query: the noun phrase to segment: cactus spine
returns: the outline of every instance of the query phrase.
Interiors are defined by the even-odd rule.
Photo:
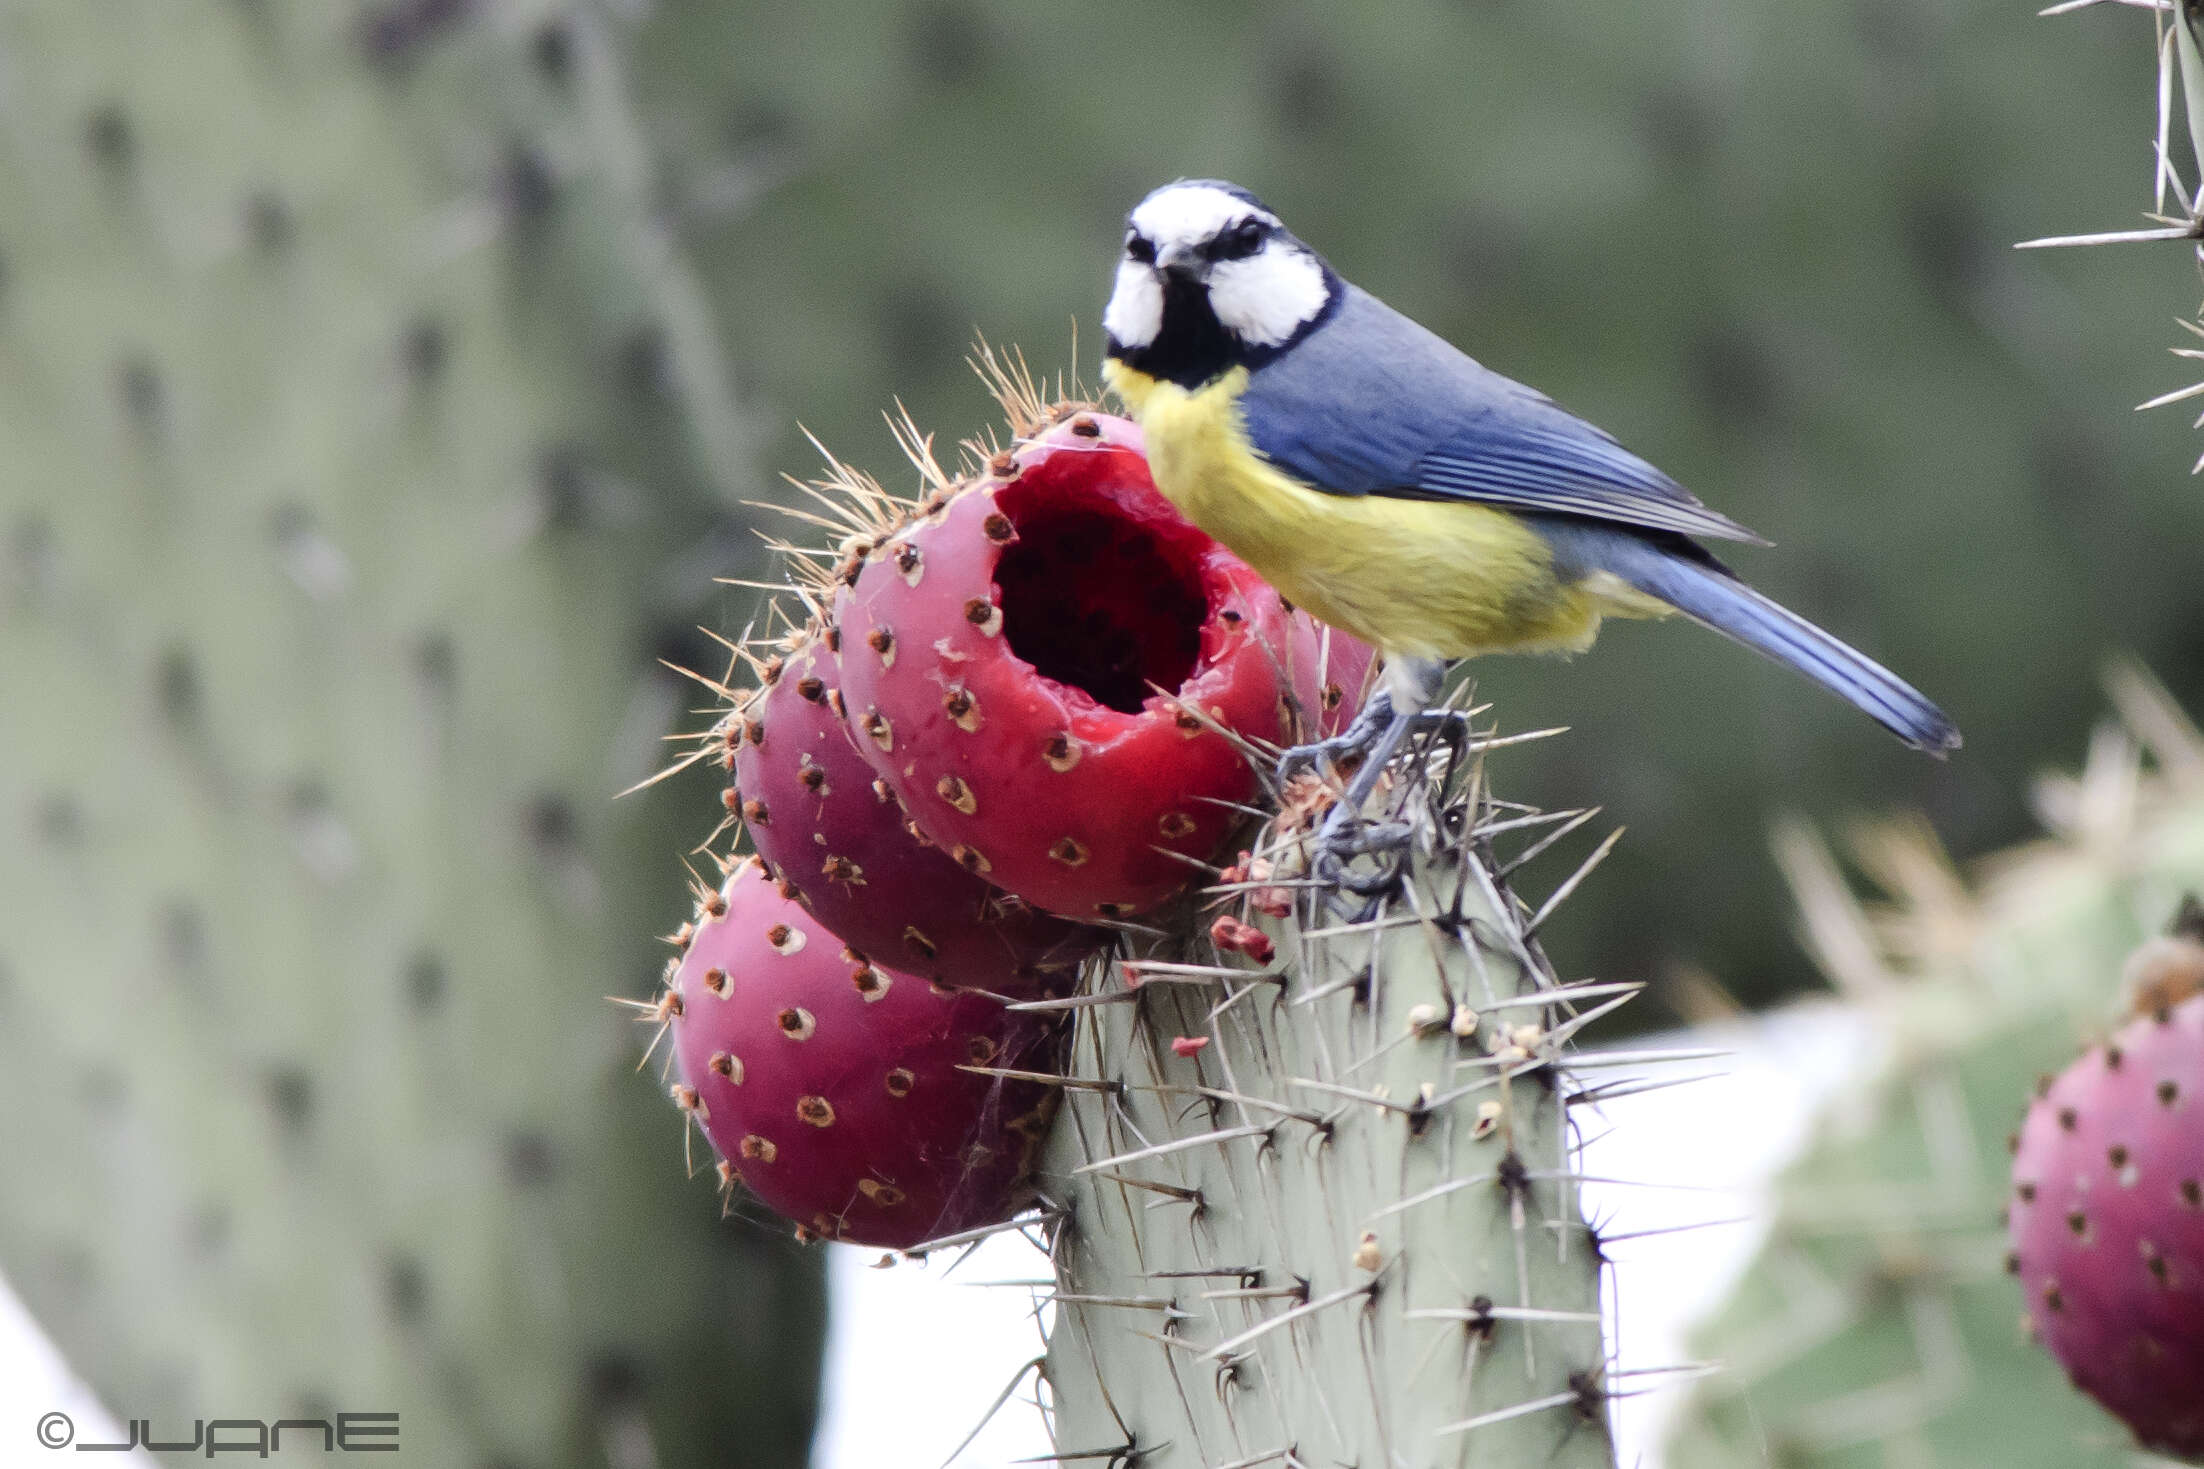
[[[1216,895],[1262,922],[1219,922],[1213,954],[1157,940],[1082,997],[1067,1099],[1041,1165],[1041,1191],[1055,1201],[1056,1320],[1045,1364],[1059,1458],[1172,1466],[1328,1464],[1610,1466],[1598,1251],[1576,1202],[1564,1051],[1577,1028],[1616,999],[1615,986],[1560,986],[1535,941],[1536,918],[1501,881],[1493,837],[1526,816],[1486,794],[1480,755],[1464,766],[1454,788],[1421,780],[1421,760],[1403,762],[1402,812],[1415,838],[1405,884],[1363,921],[1343,921],[1319,893],[1293,881],[1295,838],[1228,874]]]

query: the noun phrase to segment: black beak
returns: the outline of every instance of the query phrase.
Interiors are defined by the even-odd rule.
[[[1167,281],[1194,282],[1200,278],[1200,260],[1191,253],[1172,251],[1158,257],[1157,267]]]

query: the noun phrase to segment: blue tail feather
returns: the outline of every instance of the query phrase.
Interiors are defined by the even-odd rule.
[[[1960,732],[1944,713],[1905,681],[1827,632],[1745,584],[1688,541],[1676,536],[1676,549],[1633,532],[1585,522],[1547,522],[1538,527],[1554,545],[1563,571],[1606,571],[1701,623],[1799,672],[1862,710],[1910,746],[1940,756],[1961,746]]]

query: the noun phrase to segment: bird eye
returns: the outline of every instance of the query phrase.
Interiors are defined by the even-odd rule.
[[[1246,258],[1256,253],[1261,247],[1268,233],[1266,225],[1258,218],[1250,217],[1236,223],[1217,237],[1210,248],[1212,258],[1222,260]]]
[[[1125,253],[1131,260],[1146,264],[1153,264],[1155,259],[1155,248],[1152,242],[1136,231],[1128,231],[1125,242]]]

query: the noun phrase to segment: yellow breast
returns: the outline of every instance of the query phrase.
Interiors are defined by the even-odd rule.
[[[1589,583],[1557,581],[1549,546],[1526,524],[1504,511],[1476,504],[1328,494],[1308,488],[1266,461],[1249,442],[1237,404],[1248,377],[1241,367],[1194,391],[1149,377],[1113,360],[1105,365],[1105,380],[1140,421],[1156,485],[1189,519],[1237,553],[1293,602],[1391,654],[1452,659],[1497,651],[1575,651],[1590,646],[1603,612],[1644,615]]]

